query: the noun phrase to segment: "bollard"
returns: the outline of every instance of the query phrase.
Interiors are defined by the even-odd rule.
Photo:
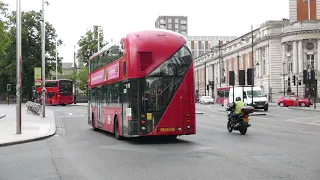
[[[31,113],[36,115],[40,115],[42,111],[41,104],[35,103],[31,101],[27,101],[26,104],[27,109],[27,113],[29,114]]]

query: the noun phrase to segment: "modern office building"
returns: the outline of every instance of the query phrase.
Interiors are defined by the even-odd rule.
[[[187,36],[188,32],[188,20],[187,16],[159,16],[155,22],[155,28],[165,29],[174,31],[179,33],[185,36]]]
[[[211,52],[205,54],[195,59],[195,64],[196,88],[200,95],[217,95],[217,87],[229,86],[229,71],[235,71],[235,82],[238,83],[238,74],[239,70],[245,70],[247,73],[247,68],[253,68],[254,72],[254,85],[263,88],[269,100],[276,103],[279,97],[291,93],[301,96],[309,97],[309,96],[320,96],[319,90],[320,68],[320,0],[289,0],[288,9],[289,7],[289,19],[285,19],[273,21],[267,21],[252,31],[224,44],[220,47],[221,53],[220,57],[217,48],[213,48]],[[310,83],[303,84],[303,73],[306,72],[315,72],[315,81],[309,81]],[[206,88],[210,81],[214,83],[208,91]],[[292,81],[295,76],[295,83]]]

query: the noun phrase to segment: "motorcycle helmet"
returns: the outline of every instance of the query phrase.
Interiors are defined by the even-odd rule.
[[[236,101],[241,101],[241,97],[236,97]]]

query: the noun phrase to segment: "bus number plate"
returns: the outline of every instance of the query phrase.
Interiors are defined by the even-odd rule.
[[[160,128],[160,132],[171,132],[175,131],[175,128]]]

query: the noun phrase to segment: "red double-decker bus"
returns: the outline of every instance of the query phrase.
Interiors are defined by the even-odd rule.
[[[188,135],[196,133],[195,107],[194,68],[193,60],[185,38],[181,35],[171,31],[163,30],[150,30],[130,33],[118,43],[109,44],[91,57],[89,62],[90,70],[88,84],[89,90],[88,121],[89,125],[93,126],[94,130],[99,129],[113,133],[118,140],[124,137],[153,136],[167,136],[175,138],[179,135]]]
[[[73,81],[71,80],[66,79],[62,79],[60,80],[46,80],[45,85],[47,91],[46,102],[47,100],[46,104],[53,105],[62,105],[64,106],[68,104],[73,104]],[[36,89],[38,102],[41,103],[42,103],[41,94],[42,87],[40,86],[39,85]]]

